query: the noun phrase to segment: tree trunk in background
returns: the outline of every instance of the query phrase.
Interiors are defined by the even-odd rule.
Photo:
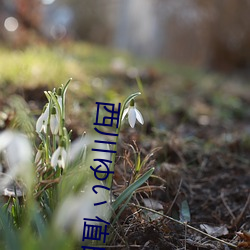
[[[218,1],[214,0],[210,2],[211,8],[211,16],[210,20],[206,25],[207,31],[209,34],[209,41],[208,48],[210,52],[209,56],[207,60],[210,67],[220,70],[226,71],[237,70],[243,70],[247,69],[250,65],[250,5],[250,1],[246,0],[236,1],[238,0],[222,0]]]

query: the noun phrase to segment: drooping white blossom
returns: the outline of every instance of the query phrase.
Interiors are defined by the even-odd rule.
[[[67,153],[64,147],[65,146],[59,145],[57,149],[56,149],[52,155],[51,160],[51,165],[54,169],[55,168],[58,166],[63,169],[64,169],[66,164],[67,158]]]
[[[57,111],[55,107],[53,107],[52,110],[50,118],[50,129],[52,134],[54,135],[58,134],[60,123],[59,116]]]
[[[125,109],[123,113],[122,120],[124,119],[127,114],[128,116],[128,120],[131,127],[134,128],[136,121],[137,120],[142,124],[144,124],[144,120],[142,114],[140,112],[135,106],[134,100],[131,100],[130,105],[129,107]]]
[[[48,103],[46,107],[45,108],[45,109],[38,119],[36,123],[36,131],[37,133],[41,133],[43,131],[45,133],[47,132],[47,128],[49,117],[49,104]]]

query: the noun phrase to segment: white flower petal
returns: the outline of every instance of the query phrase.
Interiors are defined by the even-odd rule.
[[[48,122],[49,114],[49,106],[51,105],[47,104],[47,106],[44,112],[44,120],[47,120]]]
[[[27,137],[24,135],[18,133],[14,133],[14,136],[12,140],[6,149],[6,154],[10,166],[8,167],[14,168],[18,166],[24,165],[28,162],[32,163],[31,162],[32,156],[32,149],[29,141]]]
[[[57,100],[59,104],[61,110],[62,112],[62,96],[57,96]]]
[[[64,169],[65,167],[65,162],[63,158],[59,159],[58,160],[58,167]]]
[[[131,127],[134,128],[136,122],[136,118],[141,124],[144,124],[144,120],[142,115],[138,109],[136,108],[135,103],[131,101],[129,107],[125,109],[122,116],[122,120],[124,119],[127,114],[128,114],[128,120]]]
[[[50,126],[51,132],[54,136],[55,135],[58,133],[59,129],[59,123],[58,116],[56,114],[52,114],[50,120]]]
[[[122,121],[124,119],[129,110],[129,108],[126,108],[123,113],[122,117]]]
[[[62,158],[66,161],[67,157],[67,153],[65,149],[63,148],[62,147],[61,154]]]
[[[41,132],[42,130],[46,135],[47,131],[47,123],[44,122],[44,124],[42,126]]]
[[[42,114],[41,115],[38,119],[36,123],[36,132],[39,133],[42,131],[42,127],[44,122],[44,113]]]
[[[66,164],[67,158],[67,153],[65,149],[61,146],[59,146],[53,154],[51,158],[51,165],[54,169],[58,164],[59,167],[64,169]]]
[[[135,108],[134,107],[130,107],[129,114],[128,112],[128,117],[129,123],[132,128],[134,128],[136,120],[136,115]]]
[[[37,121],[36,126],[36,132],[39,133],[42,131],[44,131],[45,134],[47,130],[47,126],[49,115],[49,106],[48,104],[45,110],[40,116]]]
[[[24,181],[25,185],[29,186],[33,180],[32,161],[33,154],[32,149],[30,142],[26,136],[20,133],[9,131],[5,131],[0,134],[0,151],[5,150],[4,158],[7,163],[8,169],[6,173],[6,178],[1,179],[0,189],[7,186],[8,184],[19,176]],[[6,139],[3,142],[2,139]]]
[[[7,130],[1,133],[0,134],[0,151],[1,151],[6,148],[13,138],[14,135],[13,132]]]
[[[62,147],[61,156],[61,160],[59,161],[61,161],[59,165],[60,167],[64,169],[66,164],[67,158],[67,153],[65,149],[63,148]]]
[[[59,146],[54,152],[52,155],[51,160],[51,166],[55,168],[56,167],[58,163],[58,159],[61,153],[61,149],[63,149]]]
[[[141,124],[144,124],[144,120],[141,113],[140,112],[140,111],[135,108],[136,118]]]

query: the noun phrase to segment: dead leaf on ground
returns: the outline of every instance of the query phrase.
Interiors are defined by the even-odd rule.
[[[208,234],[212,236],[217,237],[224,235],[227,235],[229,233],[227,227],[225,225],[219,226],[211,226],[206,224],[202,224],[201,223],[200,228]]]
[[[249,248],[250,250],[250,232],[242,231],[244,232],[237,232],[237,234],[240,238],[240,239],[244,240],[242,242],[238,243],[238,247],[243,248]]]

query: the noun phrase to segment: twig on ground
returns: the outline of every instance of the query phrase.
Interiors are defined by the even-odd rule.
[[[134,204],[134,203],[127,204],[141,209],[144,209],[151,212],[162,216],[168,219],[184,226],[185,228],[185,226],[190,229],[198,232],[212,239],[220,242],[229,246],[233,248],[237,248],[237,246],[233,244],[220,239],[210,235],[200,230],[189,225],[185,222],[182,222],[172,218],[172,217],[165,215],[152,209],[139,205]]]
[[[105,246],[105,248],[115,248],[113,249],[118,248],[124,248],[128,246],[126,245],[117,245],[115,246]],[[129,247],[139,248],[143,247],[140,245],[129,245]]]

